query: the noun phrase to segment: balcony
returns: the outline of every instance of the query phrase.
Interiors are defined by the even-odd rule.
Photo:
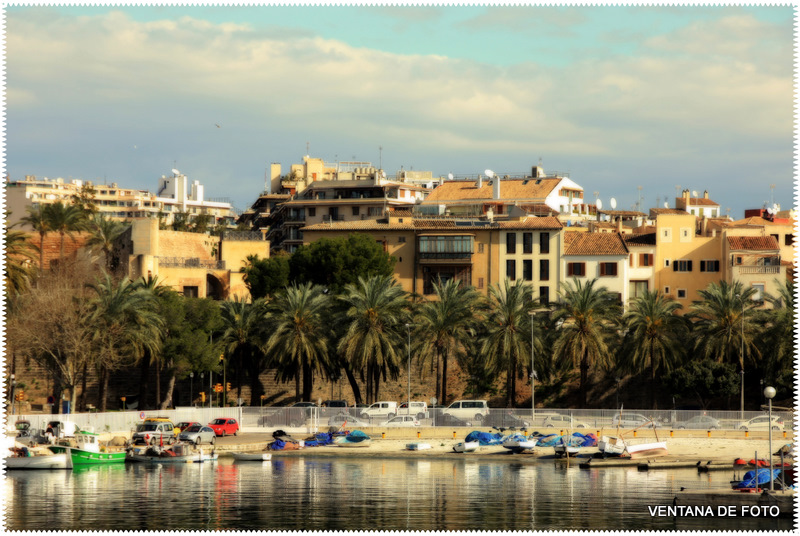
[[[327,223],[345,221],[345,220],[344,216],[340,215],[323,215],[322,218],[323,223]]]
[[[226,265],[225,261],[211,259],[189,258],[167,257],[158,257],[159,267],[199,268],[209,270],[226,270]]]
[[[735,271],[736,270],[741,274],[777,274],[781,273],[781,266],[774,265],[772,266],[734,266]]]

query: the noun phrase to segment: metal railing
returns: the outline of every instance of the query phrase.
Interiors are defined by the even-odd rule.
[[[164,267],[202,268],[204,269],[221,270],[227,269],[225,261],[220,260],[193,258],[163,257],[158,257],[159,266]]]

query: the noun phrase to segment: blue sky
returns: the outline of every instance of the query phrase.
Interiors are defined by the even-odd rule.
[[[205,185],[208,198],[229,197],[238,208],[247,208],[263,189],[264,169],[269,162],[300,163],[308,142],[311,154],[329,161],[354,159],[381,162],[390,176],[402,167],[431,171],[437,175],[478,173],[489,167],[499,173],[525,172],[541,158],[546,171],[565,171],[588,192],[598,191],[604,201],[616,196],[620,208],[631,208],[641,188],[645,209],[675,198],[676,186],[708,193],[735,217],[772,199],[789,209],[793,182],[792,7],[477,7],[299,6],[277,7],[33,7],[6,7],[6,165],[12,180],[28,174],[112,182],[155,191],[158,177],[175,167]]]

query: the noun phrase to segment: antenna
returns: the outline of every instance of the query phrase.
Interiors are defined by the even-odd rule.
[[[493,171],[489,169],[485,169],[484,173],[487,177],[488,178],[493,178],[494,176],[495,175]]]
[[[596,207],[599,210],[597,211],[602,210],[602,208],[603,204],[601,199],[597,199],[595,203]]]
[[[698,192],[695,190],[692,191],[692,196],[696,198],[697,196],[698,198]]]
[[[610,205],[612,210],[616,209],[617,203],[616,199],[612,197],[610,200]]]

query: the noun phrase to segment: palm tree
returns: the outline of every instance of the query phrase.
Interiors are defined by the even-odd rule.
[[[766,300],[773,306],[772,310],[767,312],[767,325],[765,335],[765,339],[769,344],[770,351],[767,353],[770,357],[767,363],[767,378],[774,381],[781,368],[791,369],[794,352],[794,324],[796,302],[795,285],[793,281],[786,279],[783,284],[778,286],[778,296],[765,295]]]
[[[162,364],[159,345],[156,352],[147,347],[139,358],[140,376],[139,394],[138,396],[140,409],[147,409],[147,401],[149,385],[149,371],[152,364],[156,364],[156,380],[155,384],[156,398],[156,407],[160,408],[162,403],[161,388],[161,369]],[[142,289],[153,296],[154,299],[158,302],[169,294],[175,291],[171,288],[162,284],[158,277],[148,274],[147,277],[141,277],[136,283]]]
[[[40,238],[39,249],[39,268],[40,272],[44,270],[43,258],[44,250],[44,239],[47,234],[52,231],[49,220],[45,211],[45,205],[39,204],[26,207],[28,214],[19,221],[24,224],[30,226],[34,231],[38,233]]]
[[[64,252],[64,237],[68,235],[71,239],[75,232],[83,230],[85,226],[86,213],[74,205],[65,205],[61,202],[57,202],[46,206],[44,210],[44,215],[48,223],[49,228],[60,235],[60,253],[59,260],[63,262]]]
[[[93,330],[93,338],[97,346],[96,364],[100,381],[100,396],[101,412],[106,410],[106,395],[108,387],[109,372],[128,362],[132,362],[142,357],[146,350],[152,353],[157,352],[161,342],[163,322],[156,309],[154,295],[139,284],[125,278],[117,283],[107,273],[95,283],[87,286],[96,294],[90,302],[90,313],[89,317]]]
[[[532,288],[521,280],[511,283],[507,278],[502,287],[493,285],[489,287],[490,313],[487,324],[487,332],[483,340],[482,353],[490,367],[496,370],[506,370],[506,403],[509,408],[514,406],[516,395],[516,384],[517,372],[522,370],[523,358],[531,355],[530,340],[531,328],[531,318],[528,312],[532,301]]]
[[[416,354],[421,364],[429,360],[433,369],[434,362],[437,370],[436,397],[445,405],[447,400],[447,372],[449,359],[465,353],[465,343],[474,336],[477,319],[483,308],[483,298],[473,287],[464,285],[456,280],[452,279],[445,282],[438,281],[433,283],[434,299],[423,302],[417,309],[414,321],[419,342]],[[439,381],[438,370],[440,360],[442,364],[441,384]]]
[[[623,355],[628,369],[635,373],[649,371],[651,386],[650,391],[652,408],[657,409],[656,372],[670,372],[680,360],[684,352],[684,342],[688,340],[689,330],[688,320],[676,313],[683,307],[680,303],[663,295],[658,291],[648,291],[630,302],[628,311],[623,318],[626,331],[623,341]]]
[[[35,258],[36,251],[41,249],[29,241],[27,233],[17,230],[11,230],[12,226],[5,229],[5,250],[6,262],[5,273],[6,295],[7,299],[14,295],[18,295],[30,288],[37,269],[30,264]]]
[[[258,405],[263,388],[259,378],[260,373],[267,367],[266,355],[263,351],[264,341],[264,324],[266,316],[265,300],[259,299],[252,303],[242,300],[237,297],[232,301],[225,301],[221,303],[221,315],[223,323],[223,333],[220,340],[230,367],[234,369],[237,375],[237,386],[241,397],[241,372],[247,368],[251,386],[251,405]]]
[[[87,227],[91,234],[86,243],[88,247],[99,250],[103,253],[105,259],[107,272],[111,273],[115,264],[114,259],[112,255],[115,241],[121,236],[128,226],[124,223],[108,219],[99,213],[94,214]]]
[[[571,282],[567,282],[559,293],[560,299],[556,305],[553,314],[554,320],[560,324],[559,333],[553,347],[554,357],[560,361],[580,365],[580,390],[582,407],[586,407],[588,383],[588,370],[594,365],[605,365],[611,357],[609,341],[613,334],[613,316],[618,313],[619,307],[605,287],[595,288],[596,279],[583,283],[576,278]]]
[[[330,300],[321,287],[310,283],[294,285],[279,293],[269,305],[268,318],[273,331],[266,344],[265,352],[278,364],[280,377],[285,378],[287,373],[296,379],[296,395],[300,398],[299,380],[301,372],[303,380],[302,400],[310,401],[313,385],[313,374],[324,372],[328,359],[329,325],[326,313]]]
[[[366,370],[367,403],[377,401],[381,378],[386,382],[387,376],[396,379],[403,360],[403,331],[409,318],[407,294],[392,276],[373,276],[366,280],[359,276],[358,284],[348,284],[345,288],[345,293],[338,298],[345,304],[344,322],[347,330],[339,341],[338,349],[355,370]]]

